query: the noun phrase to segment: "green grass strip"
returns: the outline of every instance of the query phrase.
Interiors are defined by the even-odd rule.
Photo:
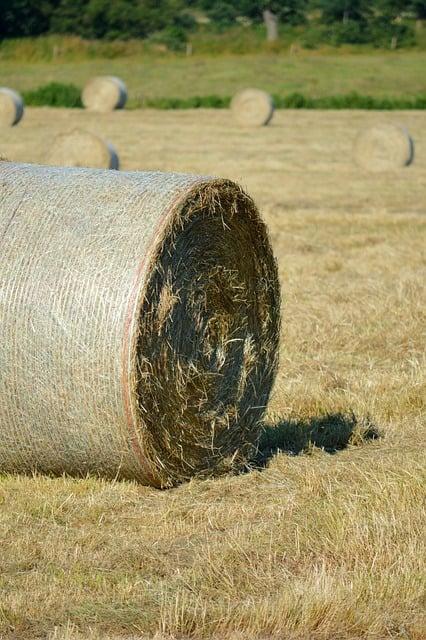
[[[312,98],[301,93],[293,93],[286,96],[273,95],[276,108],[337,110],[342,109],[383,110],[409,110],[414,109],[421,110],[426,109],[426,93],[411,97],[373,97],[352,92],[345,94]],[[26,105],[33,106],[44,106],[78,108],[82,107],[80,95],[82,91],[74,85],[52,82],[37,89],[23,92],[23,97]],[[231,100],[230,96],[206,95],[187,98],[166,97],[154,98],[148,98],[141,101],[130,100],[129,108],[151,108],[167,110],[207,108],[223,109],[229,107]]]

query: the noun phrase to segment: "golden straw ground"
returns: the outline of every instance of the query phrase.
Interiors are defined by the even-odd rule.
[[[96,640],[180,638],[264,640],[271,637],[301,640],[403,640],[424,640],[425,402],[425,232],[426,112],[277,111],[270,126],[249,131],[232,122],[227,111],[93,113],[81,110],[28,109],[20,127],[4,131],[1,153],[12,160],[41,161],[46,134],[59,133],[64,127],[83,126],[114,141],[120,149],[123,169],[154,169],[225,175],[240,182],[254,198],[268,224],[285,296],[279,373],[266,418],[269,427],[262,445],[266,470],[186,484],[163,493],[131,482],[106,482],[90,479],[3,476],[0,482],[0,633],[5,639]],[[397,174],[365,172],[353,163],[352,144],[357,131],[384,121],[405,124],[418,145],[414,164]],[[367,419],[382,433],[379,439],[368,440]]]

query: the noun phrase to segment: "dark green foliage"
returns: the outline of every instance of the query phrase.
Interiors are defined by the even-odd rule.
[[[0,37],[17,37],[42,34],[49,30],[51,16],[58,0],[41,0],[37,2],[36,0],[0,0]]]
[[[312,4],[320,9],[321,13],[321,21],[327,24],[353,22],[362,23],[366,23],[372,14],[373,3],[366,0],[315,0]]]
[[[366,96],[354,92],[344,95],[328,96],[316,98],[309,97],[299,93],[295,93],[284,96],[274,95],[274,103],[277,108],[306,109],[352,109],[373,110],[426,109],[426,94],[411,98],[381,98]],[[223,108],[229,108],[231,97],[209,96],[196,96],[188,99],[172,98],[159,98],[146,100],[143,106],[161,109]]]
[[[185,30],[181,27],[177,25],[172,25],[155,34],[151,39],[152,42],[157,42],[165,45],[169,51],[183,51],[188,40],[187,34]]]
[[[80,89],[71,84],[65,84],[53,82],[31,91],[22,92],[23,98],[26,105],[35,106],[49,106],[58,107],[81,108],[82,104],[80,94]]]
[[[74,34],[87,39],[125,40],[133,38],[152,38],[167,45],[169,49],[178,51],[184,48],[189,33],[198,27],[193,11],[202,12],[211,20],[206,29],[223,31],[239,21],[260,24],[264,21],[264,11],[268,8],[277,18],[283,31],[297,25],[306,25],[302,41],[309,49],[321,44],[337,46],[344,44],[372,44],[379,47],[411,46],[415,41],[415,34],[411,24],[413,20],[426,18],[426,0],[285,0],[189,0],[0,0],[0,38],[12,38],[50,33]]]
[[[426,94],[417,96],[412,98],[400,98],[376,97],[361,95],[355,92],[350,92],[352,93],[333,96],[327,96],[316,98],[307,97],[299,93],[294,93],[287,96],[274,96],[274,101],[277,108],[310,109],[334,109],[339,110],[344,109],[385,110],[426,109]]]
[[[223,97],[216,95],[211,95],[209,96],[195,96],[187,99],[177,98],[158,98],[146,100],[143,106],[152,108],[168,110],[173,109],[185,109],[208,108],[228,108],[231,101],[231,97]]]
[[[276,108],[305,109],[337,109],[392,110],[416,109],[421,110],[426,109],[426,94],[421,94],[415,97],[400,98],[378,97],[366,96],[354,92],[347,94],[313,98],[300,93],[293,93],[286,96],[278,95],[273,96]],[[53,82],[31,91],[23,92],[23,97],[26,104],[32,106],[47,106],[81,108],[80,89],[73,85]],[[133,107],[143,107],[168,110],[181,109],[214,108],[220,109],[229,108],[231,100],[230,96],[206,95],[187,98],[176,98],[170,97],[145,99],[139,103],[133,103]]]
[[[391,47],[396,48],[415,45],[415,35],[414,30],[411,25],[389,21],[384,16],[380,16],[371,21],[368,27],[368,41],[376,47],[386,48]]]
[[[415,18],[423,20],[426,20],[426,0],[411,0],[413,1],[409,3],[409,7],[413,13]]]

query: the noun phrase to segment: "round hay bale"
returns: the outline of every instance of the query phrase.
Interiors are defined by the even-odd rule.
[[[54,140],[47,158],[47,164],[58,166],[84,167],[91,168],[119,169],[119,158],[113,146],[99,137],[87,131],[80,129],[73,129],[75,130],[58,135]]]
[[[371,171],[384,171],[396,169],[409,165],[413,161],[414,155],[414,145],[413,141],[408,133],[404,128],[391,124],[385,123],[373,126],[360,132],[354,143],[354,157],[357,164],[364,169]]]
[[[109,112],[116,109],[120,109],[124,107],[128,97],[126,85],[120,78],[113,76],[100,76],[91,79],[85,86],[82,92],[82,102],[85,108],[93,111],[104,112]]]
[[[231,104],[231,110],[237,122],[243,126],[254,127],[267,125],[272,118],[274,111],[274,105],[272,97],[265,92],[257,89],[246,89],[237,93],[233,98]]]
[[[22,97],[17,93],[11,89],[4,87],[0,87],[0,127],[10,127],[19,123],[24,113],[24,105]]]
[[[195,175],[134,172],[129,173],[0,163],[0,235],[3,255],[0,264],[0,472],[90,473],[132,479],[163,488],[198,475],[217,473],[242,460],[258,437],[276,371],[280,320],[280,297],[276,265],[264,225],[252,200],[234,182]]]

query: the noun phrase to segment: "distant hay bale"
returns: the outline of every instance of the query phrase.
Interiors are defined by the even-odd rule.
[[[120,109],[124,107],[128,97],[126,85],[120,78],[113,76],[100,76],[91,79],[85,86],[82,92],[82,102],[85,108],[93,111],[104,112],[109,112],[116,109]]]
[[[254,127],[267,125],[272,118],[274,111],[274,105],[272,97],[265,92],[257,89],[246,89],[237,93],[233,98],[231,104],[232,113],[237,122],[243,126]]]
[[[19,123],[24,113],[24,105],[22,97],[16,92],[11,89],[4,87],[0,87],[0,127],[10,127]]]
[[[413,161],[414,155],[414,143],[408,132],[403,128],[392,124],[385,123],[373,126],[360,132],[354,143],[354,157],[357,164],[364,169],[371,171],[384,171],[396,169],[409,165]]]
[[[94,168],[115,169],[119,169],[119,158],[113,146],[96,135],[81,129],[74,129],[74,130],[64,133],[58,135],[54,140],[47,158],[47,164],[58,166],[81,167]]]
[[[0,266],[0,472],[94,473],[109,477],[130,478],[164,488],[199,474],[216,473],[242,462],[260,433],[262,419],[276,372],[280,316],[280,297],[276,266],[265,227],[252,200],[233,182],[196,175],[109,171],[0,163],[2,260]]]

